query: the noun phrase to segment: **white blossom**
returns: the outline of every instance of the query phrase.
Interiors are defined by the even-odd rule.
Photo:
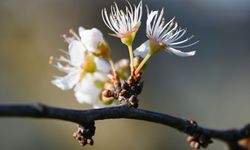
[[[83,103],[87,103],[93,105],[94,107],[101,106],[101,102],[98,98],[106,80],[108,80],[107,75],[110,71],[110,66],[108,62],[101,58],[95,56],[91,54],[85,46],[87,41],[82,41],[76,37],[74,38],[66,38],[67,43],[69,41],[68,52],[64,51],[66,55],[62,56],[58,59],[56,59],[55,68],[67,74],[64,76],[55,76],[55,79],[51,82],[59,88],[63,90],[68,90],[74,88],[75,94],[77,101]],[[93,46],[96,39],[92,38],[93,41],[88,41]],[[86,96],[86,100],[82,99]],[[97,83],[104,83],[102,84],[95,84]]]
[[[149,54],[150,50],[150,43],[148,39],[147,41],[146,41],[137,48],[135,49],[134,54],[135,56],[139,56],[143,58],[144,58],[148,55],[146,54]]]
[[[195,55],[196,51],[184,52],[178,49],[187,48],[199,42],[197,41],[190,44],[185,44],[195,36],[191,36],[187,38],[183,39],[182,38],[185,34],[187,30],[180,27],[178,25],[174,18],[167,23],[165,24],[163,16],[163,8],[160,12],[158,11],[153,11],[149,12],[147,8],[148,15],[146,23],[146,33],[149,39],[140,46],[133,52],[137,56],[145,57],[148,53],[153,53],[162,49],[165,49],[166,52],[172,53],[178,56],[183,57],[191,56]],[[150,49],[153,47],[155,49]]]
[[[135,74],[139,73],[151,55],[161,50],[164,50],[175,55],[183,57],[191,56],[195,55],[195,51],[183,52],[179,49],[190,47],[198,42],[187,44],[193,37],[193,36],[183,39],[184,36],[187,30],[179,27],[174,18],[166,23],[163,17],[163,10],[159,11],[151,11],[147,10],[146,33],[149,40],[146,41],[134,51],[134,55],[144,57],[143,61],[139,58],[134,59],[132,45],[137,32],[141,24],[142,12],[142,1],[137,5],[131,5],[128,1],[128,6],[125,7],[125,11],[119,9],[116,3],[112,4],[110,14],[105,7],[102,11],[102,18],[106,26],[114,32],[113,36],[120,38],[122,43],[128,46],[130,57],[130,66],[129,64],[129,60],[123,59],[114,64],[110,56],[110,47],[106,42],[101,31],[96,28],[86,29],[82,27],[78,27],[79,35],[72,30],[69,32],[74,36],[70,37],[64,36],[66,42],[69,44],[68,51],[63,51],[66,55],[54,60],[56,60],[54,66],[59,70],[66,74],[65,76],[55,76],[55,79],[51,82],[60,89],[65,90],[74,89],[76,99],[80,103],[86,103],[91,105],[95,108],[104,107],[105,99],[105,94],[101,95],[102,91],[104,94],[106,90],[110,90],[114,89],[113,80],[113,76],[109,74],[111,70],[111,63],[113,73],[119,77],[121,82],[124,82],[129,76],[129,71],[133,74],[135,69]],[[107,99],[106,104],[114,104],[115,96],[111,97],[111,99]]]
[[[126,8],[125,12],[119,9],[115,1],[113,6],[111,6],[111,11],[109,15],[105,7],[102,11],[102,17],[104,22],[108,28],[112,30],[115,34],[115,36],[122,37],[137,31],[141,23],[142,13],[142,0],[138,5],[137,7],[136,5],[132,6],[128,1],[128,5],[130,6],[126,6]]]

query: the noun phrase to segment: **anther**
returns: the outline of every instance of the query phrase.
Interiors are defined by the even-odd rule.
[[[53,63],[54,58],[55,57],[51,56],[50,55],[48,63],[51,64]]]
[[[70,29],[69,32],[71,34],[78,40],[80,41],[81,40],[79,36],[77,35],[73,29]]]

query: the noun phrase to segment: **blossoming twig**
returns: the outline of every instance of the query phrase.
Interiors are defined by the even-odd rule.
[[[218,139],[226,142],[230,150],[249,150],[250,124],[241,129],[220,131],[200,127],[195,121],[183,119],[168,115],[141,109],[137,109],[139,102],[138,95],[142,92],[143,84],[141,80],[144,65],[148,62],[152,55],[162,50],[181,57],[195,56],[196,51],[184,52],[180,50],[194,45],[199,41],[189,43],[194,36],[183,38],[188,29],[182,29],[173,17],[167,24],[163,16],[164,11],[150,11],[147,7],[146,35],[148,39],[140,46],[133,51],[133,42],[141,24],[142,12],[142,1],[137,5],[131,5],[128,1],[128,6],[125,7],[125,11],[119,9],[116,3],[112,6],[109,14],[105,7],[102,11],[102,18],[107,27],[113,31],[111,35],[120,38],[121,42],[128,47],[130,62],[130,69],[128,59],[122,59],[115,63],[112,59],[110,53],[111,49],[105,40],[101,31],[96,28],[86,29],[82,27],[78,27],[78,33],[70,30],[71,37],[63,36],[68,45],[68,50],[62,50],[63,55],[58,58],[50,57],[48,62],[60,71],[64,72],[66,76],[55,76],[51,83],[63,90],[68,90],[73,89],[78,102],[90,104],[95,108],[110,106],[106,108],[85,110],[77,110],[52,107],[40,104],[28,105],[0,105],[0,116],[5,117],[25,117],[46,118],[59,119],[73,122],[79,124],[79,128],[73,135],[75,139],[79,141],[81,145],[94,145],[93,137],[95,133],[95,121],[107,119],[126,118],[148,121],[163,124],[179,130],[189,135],[187,139],[190,146],[195,149],[202,147],[206,147],[212,143],[212,139]]]
[[[98,109],[82,110],[77,110],[53,107],[41,104],[0,104],[0,117],[25,117],[58,119],[72,122],[77,123],[83,126],[91,127],[93,125],[93,121],[108,119],[116,119],[123,118],[140,120],[152,122],[162,124],[174,128],[178,130],[194,137],[194,138],[188,140],[194,140],[199,143],[200,146],[204,147],[211,143],[211,138],[220,140],[224,142],[229,145],[230,150],[239,150],[234,148],[236,147],[241,148],[245,150],[239,141],[243,139],[250,138],[250,123],[242,128],[238,129],[222,130],[215,130],[198,126],[195,122],[164,114],[136,108],[126,105],[117,106]],[[89,140],[89,144],[92,144],[91,140]]]

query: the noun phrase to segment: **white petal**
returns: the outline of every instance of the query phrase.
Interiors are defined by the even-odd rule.
[[[152,35],[152,30],[151,23],[158,13],[158,11],[151,11],[148,15],[146,23],[146,33],[150,35]]]
[[[75,91],[75,96],[78,102],[82,104],[85,104],[83,103],[87,104],[92,105],[93,108],[101,108],[106,106],[99,100],[99,95],[93,95],[95,94],[90,95],[89,93],[85,92],[77,91],[76,93]]]
[[[171,46],[176,45],[182,44],[189,41],[190,40],[194,37],[193,35],[183,40],[178,42],[174,42],[170,43]],[[196,44],[196,43],[195,42],[195,44]]]
[[[100,80],[104,82],[107,81],[107,74],[97,72],[96,71],[93,75],[95,79],[96,80]]]
[[[178,56],[183,57],[194,56],[196,52],[197,51],[183,52],[181,51],[170,47],[166,49],[166,51],[174,54]]]
[[[103,37],[103,35],[100,30],[99,30],[95,28],[89,29],[85,29],[81,27],[79,29],[79,34],[81,38],[81,40],[84,44],[86,46],[87,50],[94,52],[97,51],[97,47],[99,43],[105,43],[105,41]]]
[[[110,72],[111,68],[109,63],[105,60],[101,58],[95,57],[94,61],[95,61],[97,68],[97,70],[103,72],[103,73],[107,73]]]
[[[192,43],[191,44],[179,46],[178,45],[176,46],[171,46],[174,48],[186,48],[194,45],[200,42],[198,41]]]
[[[97,73],[91,74],[87,74],[81,82],[81,83],[78,84],[74,90],[75,90],[75,97],[76,97],[78,102],[81,103],[86,103],[93,106],[93,108],[98,108],[105,107],[108,105],[103,104],[100,99],[100,94],[102,89],[98,88],[95,84],[95,81],[98,80],[106,81],[107,80],[107,76],[104,75],[104,74],[96,72]],[[111,106],[113,105],[109,105],[107,106]]]
[[[77,41],[76,40],[72,41],[69,45],[69,52],[71,65],[78,67],[84,62],[84,54],[86,50],[86,49],[80,41]]]
[[[88,73],[89,74],[86,74],[79,84],[78,83],[74,90],[77,91],[81,90],[82,91],[86,91],[90,90],[94,87],[95,87],[93,83],[94,83],[94,78],[92,74]]]
[[[52,66],[56,67],[59,71],[65,72],[63,73],[68,73],[72,72],[75,68],[70,67],[66,66],[64,66],[60,63],[58,62],[54,65]]]
[[[139,56],[143,58],[147,57],[146,56],[150,51],[150,44],[148,39],[147,41],[146,41],[137,48],[135,49],[134,54],[135,56]]]
[[[75,70],[75,71],[70,73],[67,75],[63,77],[56,77],[56,79],[52,81],[50,82],[55,85],[59,88],[63,90],[67,90],[71,89],[79,82],[81,74],[79,71]]]
[[[92,105],[96,104],[99,100],[99,96],[101,91],[95,84],[96,78],[97,80],[96,76],[90,75],[92,74],[87,74],[80,83],[76,86],[74,90],[75,92],[75,96],[78,102],[82,103],[86,103]]]
[[[95,103],[97,101],[96,98],[98,97],[93,97],[93,94],[90,94],[85,92],[85,93],[78,91],[76,91],[75,94],[76,100],[80,103],[86,103],[91,105]]]
[[[81,25],[78,29],[79,34],[85,30],[87,30],[83,27]]]

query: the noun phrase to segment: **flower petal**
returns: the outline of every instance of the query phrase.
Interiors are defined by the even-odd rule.
[[[69,53],[71,65],[76,66],[74,67],[79,67],[84,61],[84,56],[86,49],[82,43],[79,41],[76,40],[72,41],[69,45]]]
[[[56,77],[56,79],[51,81],[51,83],[55,85],[59,88],[63,90],[67,90],[71,89],[78,83],[80,79],[81,73],[79,70],[76,70],[63,77]]]
[[[89,29],[85,29],[82,27],[80,27],[79,30],[79,34],[81,38],[82,43],[83,42],[87,49],[88,50],[92,52],[96,52],[98,49],[98,44],[101,43],[105,43],[105,41],[103,37],[103,35],[100,30],[99,30],[95,28]]]
[[[106,81],[108,77],[107,78],[107,74],[97,72],[96,71],[93,75],[95,79],[95,80],[99,80],[105,82]]]
[[[147,7],[148,15],[146,23],[146,28],[147,34],[153,35],[152,34],[152,28],[151,23],[158,13],[158,11],[151,11],[150,14],[148,9]]]
[[[97,70],[102,72],[105,73],[109,73],[111,69],[110,64],[105,60],[101,58],[95,57],[95,60],[94,60],[96,64],[97,68]]]
[[[170,47],[166,49],[166,51],[174,54],[181,57],[185,57],[194,56],[196,52],[197,51],[183,52],[181,51]]]
[[[147,41],[146,41],[137,48],[135,49],[134,54],[135,56],[139,56],[143,58],[147,57],[146,56],[150,51],[150,44],[148,39]]]
[[[79,34],[80,36],[80,33],[84,31],[85,30],[87,30],[83,27],[81,25],[78,29]]]
[[[89,74],[87,74],[80,83],[76,86],[74,90],[75,92],[75,96],[76,98],[79,103],[86,103],[94,106],[95,107],[99,106],[101,107],[102,102],[101,104],[100,97],[101,89],[96,86],[95,83],[96,80],[100,80],[102,77],[95,73],[93,74],[95,75]]]

